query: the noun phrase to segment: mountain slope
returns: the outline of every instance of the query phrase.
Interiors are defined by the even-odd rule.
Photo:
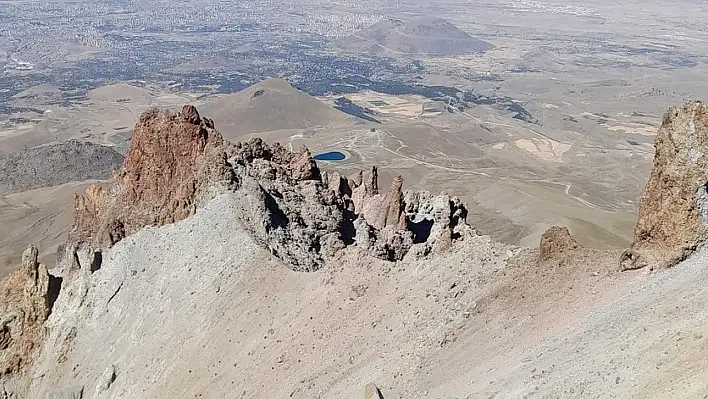
[[[706,286],[705,254],[663,275],[644,276],[616,273],[604,257],[589,271],[585,263],[537,270],[544,265],[507,263],[506,248],[479,237],[445,255],[421,261],[392,264],[348,254],[315,274],[295,273],[256,243],[233,220],[223,216],[238,209],[227,194],[213,199],[193,216],[174,225],[140,231],[104,254],[102,268],[84,279],[89,294],[70,303],[59,301],[47,325],[52,333],[33,380],[35,398],[61,388],[82,387],[87,397],[232,397],[234,390],[244,397],[355,398],[365,384],[374,380],[387,398],[466,397],[545,395],[556,397],[691,397],[707,388],[703,375],[706,363],[701,354],[706,344]],[[115,369],[115,381],[105,385],[105,373]],[[79,300],[92,306],[77,306]],[[670,384],[679,377],[681,385]]]
[[[692,256],[669,269],[620,271],[620,252],[583,248],[564,227],[553,227],[544,233],[536,250],[498,243],[478,234],[466,223],[467,209],[453,197],[403,190],[400,176],[385,193],[379,189],[376,168],[353,179],[321,172],[307,150],[296,153],[257,140],[231,145],[189,105],[179,113],[148,111],[140,119],[128,158],[103,196],[94,187],[76,201],[75,234],[50,279],[45,267],[30,258],[13,278],[13,287],[0,290],[1,318],[7,321],[0,334],[4,347],[0,352],[0,382],[10,397],[45,397],[68,392],[94,398],[231,397],[356,398],[368,383],[375,382],[386,398],[489,397],[701,397],[708,388],[706,349],[708,345],[708,251],[697,241]],[[672,158],[668,137],[693,139],[707,131],[703,104],[692,103],[668,113],[657,140],[657,154],[663,154],[651,176],[671,172],[706,185],[701,163],[685,163],[681,151]],[[643,205],[639,218],[672,229],[675,215]],[[666,187],[649,181],[644,198],[660,197]],[[662,244],[646,241],[641,228],[634,240],[643,251]],[[94,233],[109,227],[122,233],[106,241]],[[49,291],[58,278],[62,282],[55,302]],[[708,229],[704,223],[689,228]]]
[[[251,133],[290,129],[304,129],[353,123],[355,119],[336,109],[295,88],[289,82],[279,79],[270,78],[255,84],[239,92],[212,100],[204,104],[200,108],[205,115],[209,115],[219,127],[225,138],[232,139]]]
[[[0,196],[0,275],[5,275],[12,271],[21,262],[21,253],[26,247],[28,243],[33,243],[40,248],[40,261],[54,263],[58,246],[66,242],[67,233],[72,223],[73,213],[73,200],[76,194],[84,192],[94,181],[74,182],[56,186]]]

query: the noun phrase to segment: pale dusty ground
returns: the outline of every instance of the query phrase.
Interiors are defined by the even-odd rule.
[[[48,391],[84,385],[85,398],[356,398],[366,383],[374,381],[388,398],[503,398],[674,397],[701,398],[707,387],[705,350],[708,334],[706,253],[702,253],[670,270],[648,276],[646,272],[616,273],[615,253],[581,253],[576,261],[559,266],[537,265],[526,249],[519,259],[506,263],[519,250],[481,237],[467,237],[449,254],[392,264],[346,254],[317,273],[294,273],[251,240],[231,215],[238,214],[228,194],[221,194],[190,218],[171,226],[144,229],[104,253],[102,269],[66,285],[48,322],[48,346],[34,375],[32,397],[42,397]],[[115,367],[116,379],[104,393],[95,392],[103,372]],[[73,340],[69,338],[72,320],[78,320]]]
[[[367,108],[384,116],[405,118],[406,119],[414,119],[418,117],[423,113],[423,105],[431,101],[420,95],[392,95],[368,90],[360,92],[345,94],[343,96],[363,108]],[[323,100],[331,100],[342,96],[336,96],[333,98],[323,98]]]
[[[571,144],[561,143],[548,139],[521,139],[514,142],[516,146],[530,153],[544,161],[555,162],[562,162],[563,154],[567,152],[571,148]]]

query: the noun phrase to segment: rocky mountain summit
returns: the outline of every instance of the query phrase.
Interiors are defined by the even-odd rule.
[[[238,217],[246,228],[275,255],[286,261],[296,270],[309,271],[317,270],[340,249],[356,243],[374,256],[389,260],[401,260],[415,242],[429,246],[449,246],[454,238],[462,238],[463,231],[472,232],[465,223],[466,211],[459,200],[445,196],[433,196],[428,193],[408,193],[411,201],[404,201],[403,180],[398,176],[386,194],[379,194],[376,168],[366,177],[366,185],[337,176],[321,173],[307,148],[293,154],[278,144],[269,145],[258,139],[236,144],[224,141],[209,119],[201,118],[194,107],[186,105],[180,114],[164,110],[146,111],[137,122],[131,146],[124,163],[108,190],[94,185],[82,196],[77,196],[74,223],[70,236],[73,242],[97,248],[107,248],[146,226],[160,226],[181,220],[194,213],[198,205],[219,188],[234,191],[242,203]],[[420,253],[428,253],[429,249],[421,248]],[[435,244],[442,239],[446,244]]]
[[[306,398],[393,397],[643,397],[692,397],[708,388],[702,376],[708,299],[703,205],[706,178],[703,154],[707,150],[705,106],[697,102],[670,109],[658,134],[656,160],[641,203],[634,245],[622,254],[580,246],[566,227],[554,226],[544,233],[536,250],[492,242],[467,224],[468,209],[454,196],[407,190],[398,176],[382,191],[375,167],[352,178],[321,170],[305,147],[296,152],[257,139],[235,144],[223,139],[210,120],[188,105],[180,113],[153,109],[141,115],[123,165],[106,186],[93,186],[75,200],[74,223],[63,255],[51,271],[37,261],[37,249],[31,246],[23,257],[23,266],[0,285],[0,398],[89,397],[289,397]],[[649,267],[680,264],[676,268],[649,274]],[[679,375],[683,382],[679,388],[666,383]]]

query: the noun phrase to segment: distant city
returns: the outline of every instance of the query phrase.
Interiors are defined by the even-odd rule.
[[[387,18],[385,13],[377,12],[377,3],[327,4],[316,2],[321,12],[308,13],[316,3],[240,2],[236,4],[217,1],[178,4],[168,1],[144,2],[8,3],[0,13],[0,49],[12,48],[12,56],[0,61],[3,77],[0,81],[0,104],[21,90],[43,83],[56,84],[65,94],[64,98],[78,98],[88,90],[119,81],[160,82],[179,91],[231,93],[269,76],[285,78],[307,93],[320,96],[370,90],[391,94],[417,94],[462,109],[471,103],[503,103],[502,107],[520,109],[510,99],[478,98],[474,94],[451,87],[426,85],[417,81],[425,69],[415,57],[398,59],[347,53],[336,49],[331,43]],[[481,81],[493,81],[499,77],[486,73],[475,77]],[[532,121],[527,112],[521,110],[516,116]],[[396,2],[385,5],[387,10],[396,10]]]
[[[225,2],[221,1],[177,2],[163,1],[137,2],[130,1],[80,2],[3,2],[0,12],[0,70],[5,78],[0,79],[0,93],[8,93],[40,83],[52,83],[70,89],[87,89],[114,81],[139,80],[174,81],[188,90],[200,85],[218,85],[221,91],[237,90],[264,76],[286,76],[304,86],[327,77],[344,76],[371,72],[372,64],[327,55],[323,40],[343,37],[383,19],[384,14],[373,12],[374,3],[331,3],[329,7],[345,7],[347,12],[324,11],[308,14],[316,3],[298,2],[286,3],[266,1]],[[377,67],[386,68],[386,63],[376,63]],[[359,8],[367,13],[354,13]]]

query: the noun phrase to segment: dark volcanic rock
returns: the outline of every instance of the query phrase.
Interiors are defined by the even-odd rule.
[[[94,179],[105,179],[110,177],[112,171],[119,168],[124,158],[112,148],[86,142],[71,140],[62,143],[46,146],[27,149],[18,152],[0,156],[0,194],[5,194],[58,185],[74,181],[82,181]]]

